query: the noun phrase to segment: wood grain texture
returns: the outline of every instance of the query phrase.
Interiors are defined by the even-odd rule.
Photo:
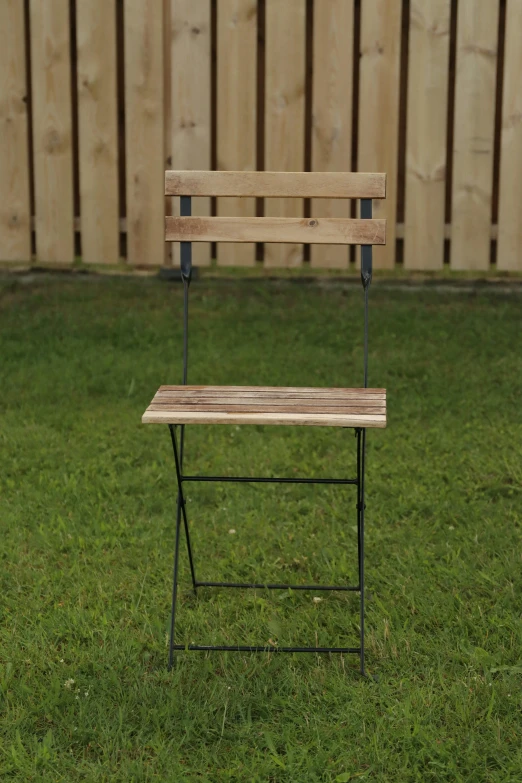
[[[164,253],[164,197],[162,191],[164,171],[164,126],[163,107],[164,103],[163,84],[163,8],[154,0],[125,0],[124,12],[125,40],[126,175],[127,233],[127,261],[133,265],[162,265]]]
[[[0,147],[0,261],[31,262],[28,142],[27,89],[25,57],[25,25],[23,4],[16,0],[4,0],[0,5],[0,132],[2,141]]]
[[[263,395],[282,397],[289,397],[340,398],[345,399],[360,398],[361,388],[339,387],[286,387],[254,386],[222,386],[200,385],[161,385],[157,392],[157,396],[162,395],[181,394],[213,396],[220,396],[232,394],[243,397],[252,396],[258,398]],[[368,388],[362,390],[366,398],[386,398],[386,389],[380,388]]]
[[[331,0],[327,3],[314,3],[313,47],[312,126],[312,170],[317,171],[349,171],[351,166],[353,69],[354,11],[353,0]],[[311,265],[315,267],[346,268],[349,262],[348,248],[333,245],[312,247],[310,255]],[[337,200],[319,200],[313,199],[310,213],[315,217],[350,217],[350,203]]]
[[[386,173],[340,172],[277,172],[269,171],[259,172],[215,171],[165,171],[165,195],[172,195],[248,197],[309,197],[333,199],[360,198],[383,199],[386,195]]]
[[[388,182],[386,201],[373,203],[373,217],[387,218],[387,243],[385,247],[374,249],[373,262],[375,268],[391,269],[395,266],[397,194],[397,172],[399,133],[399,104],[401,24],[402,3],[385,0],[365,0],[361,5],[361,19],[358,136],[358,165],[359,169],[376,168],[387,172]]]
[[[114,0],[91,0],[77,4],[77,42],[80,193],[82,259],[85,263],[106,264],[116,264],[119,260],[119,210],[116,65],[116,13]]]
[[[257,0],[220,0],[217,6],[217,168],[228,170],[255,170],[256,166],[257,14]],[[238,245],[220,244],[217,248],[217,261],[219,265],[238,266],[253,266],[255,262],[255,244]],[[222,198],[217,202],[218,216],[256,216],[254,199]]]
[[[265,169],[277,171],[298,171],[304,169],[305,53],[305,0],[266,0],[265,139]],[[265,267],[292,267],[301,266],[303,258],[303,249],[298,245],[265,247]],[[303,202],[299,199],[278,199],[265,201],[265,215],[273,217],[300,217],[303,213]]]
[[[452,221],[451,268],[458,270],[467,269],[488,270],[490,263],[490,239],[493,175],[495,105],[499,1],[495,0],[483,3],[472,0],[460,0],[458,7],[456,65],[455,104],[452,192]]]
[[[210,0],[171,0],[170,14],[171,34],[170,62],[171,104],[171,143],[172,165],[178,169],[210,169],[211,165],[211,21]],[[211,245],[201,245],[193,248],[193,262],[195,266],[209,265],[211,261]],[[210,200],[206,198],[193,199],[192,208],[194,215],[205,216],[210,214]],[[179,266],[179,246],[172,249],[174,265]],[[179,215],[179,200],[175,199],[172,206],[172,215]]]
[[[164,154],[164,170],[170,169],[172,165],[172,148],[171,97],[172,96],[171,79],[171,0],[162,0],[163,20],[163,49],[164,71],[163,85],[164,93],[164,102],[163,106],[164,122],[163,146]],[[165,267],[170,268],[173,264],[173,258],[172,251],[176,246],[171,243],[164,242],[164,263]],[[165,214],[172,215],[173,198],[165,198]]]
[[[506,26],[501,137],[501,154],[497,257],[497,270],[502,271],[522,271],[522,91],[520,81],[522,70],[522,48],[520,40],[520,32],[522,28],[522,0],[508,0],[506,11]]]
[[[51,14],[48,4],[40,0],[31,0],[30,9],[31,61],[35,208],[36,252],[38,262],[70,265],[74,259],[72,128],[70,54],[70,35],[69,0],[55,0]]]
[[[411,0],[408,78],[406,173],[405,231],[404,266],[409,269],[442,269],[443,261],[446,157],[446,139],[449,49],[450,0]]]
[[[165,241],[214,242],[244,242],[332,244],[342,245],[353,244],[385,244],[385,239],[386,220],[361,220],[345,218],[278,218],[260,217],[246,218],[211,217],[207,218],[193,217],[170,217],[165,218],[166,228]]]
[[[335,389],[287,387],[282,389],[277,387],[216,387],[162,386],[158,391],[143,416],[142,423],[218,423],[241,424],[268,424],[386,427],[386,392],[382,389]]]

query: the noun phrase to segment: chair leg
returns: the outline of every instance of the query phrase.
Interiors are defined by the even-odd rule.
[[[179,545],[181,522],[181,496],[179,492],[178,494],[176,520],[175,545],[173,575],[172,602],[169,643],[169,652],[168,669],[171,670],[173,665],[173,659],[175,628],[176,607],[177,597],[178,572],[179,558]]]
[[[184,526],[194,593],[197,594],[196,590],[197,586],[191,546],[185,502],[183,494],[180,461],[174,427],[173,425],[169,425],[174,455],[178,488],[176,515],[175,545],[173,575],[172,600],[169,643],[169,654],[168,669],[171,670],[173,665],[174,644],[175,638],[175,626],[177,594],[179,559],[179,547],[181,524],[182,517]]]
[[[171,436],[175,462],[178,487],[178,502],[180,502],[181,510],[183,521],[189,561],[194,594],[197,595],[197,583],[193,558],[190,536],[185,501],[182,486],[181,463],[182,455],[178,451],[174,425],[169,425],[169,429]],[[180,445],[183,446],[183,439]]]
[[[365,475],[365,445],[366,433],[365,429],[359,429],[357,433],[357,476],[358,480],[357,501],[357,521],[358,543],[359,589],[360,587],[360,672],[362,676],[366,676],[365,665],[365,628],[364,624],[365,620],[364,612],[365,608],[364,583],[364,525],[365,495],[364,491]]]

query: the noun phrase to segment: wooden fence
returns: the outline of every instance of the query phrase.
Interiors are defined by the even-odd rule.
[[[17,264],[70,265],[79,255],[86,264],[126,264],[138,267],[176,264],[176,251],[163,243],[164,214],[178,208],[163,199],[164,169],[340,170],[387,171],[388,197],[384,205],[375,202],[377,216],[388,217],[388,245],[375,251],[376,266],[391,269],[400,265],[409,270],[477,270],[522,271],[522,45],[522,0],[32,0],[0,0],[0,261]],[[345,248],[333,246],[268,245],[220,246],[197,245],[196,263],[275,267],[298,266],[349,268],[358,260]],[[354,214],[355,205],[346,201],[195,199],[195,214],[340,216]]]

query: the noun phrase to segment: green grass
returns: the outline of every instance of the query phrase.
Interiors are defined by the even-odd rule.
[[[522,308],[520,298],[480,294],[371,290],[370,383],[388,388],[388,429],[368,433],[367,545],[367,666],[380,682],[359,678],[356,657],[182,653],[172,674],[166,670],[175,504],[174,470],[167,427],[140,425],[140,416],[159,384],[179,382],[181,371],[181,287],[151,280],[106,278],[14,284],[4,281],[0,290],[1,421],[0,430],[0,692],[1,702],[0,777],[6,781],[185,781],[238,782],[452,781],[505,783],[522,780],[522,635],[520,595],[522,488]],[[362,292],[286,282],[201,280],[191,289],[191,383],[360,385],[362,375]],[[356,579],[355,501],[354,488],[189,485],[188,506],[199,577],[339,582]],[[183,543],[178,638],[203,643],[358,644],[357,596],[325,593],[318,604],[311,595],[272,591],[202,591],[197,601],[192,597]],[[215,426],[187,428],[186,470],[282,475],[354,475],[355,440],[350,429]]]

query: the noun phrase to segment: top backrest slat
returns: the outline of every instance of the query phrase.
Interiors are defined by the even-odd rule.
[[[316,198],[365,198],[378,199],[386,197],[386,173],[338,172],[316,172],[190,171],[165,171],[165,196],[279,197]]]

